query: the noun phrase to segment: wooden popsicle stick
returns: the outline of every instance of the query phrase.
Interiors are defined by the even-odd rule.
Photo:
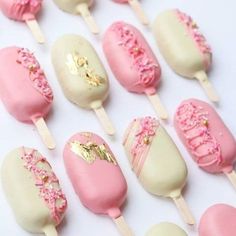
[[[201,71],[195,74],[195,78],[199,81],[202,87],[205,91],[207,95],[212,102],[217,102],[219,101],[219,97],[217,93],[212,85],[208,79],[208,77],[205,71]]]
[[[76,9],[79,14],[83,17],[91,32],[95,34],[99,34],[100,32],[100,31],[94,19],[90,13],[89,8],[87,3],[81,3],[80,5],[79,3]]]
[[[55,149],[55,142],[45,122],[43,118],[39,118],[39,119],[33,121],[43,141],[46,146],[50,149]]]
[[[116,224],[119,231],[122,236],[134,236],[134,234],[130,228],[127,224],[123,216],[118,217],[120,218],[113,219],[115,223]]]
[[[129,3],[130,5],[133,9],[137,16],[141,22],[141,23],[145,25],[149,25],[149,21],[139,2],[138,0],[129,0]]]
[[[236,173],[233,169],[233,171],[229,173],[225,172],[226,175],[236,190]]]
[[[168,119],[168,114],[164,106],[163,106],[159,97],[157,94],[149,95],[151,94],[146,94],[153,106],[157,114],[160,118],[165,120]]]
[[[26,20],[26,23],[31,31],[33,35],[37,42],[41,44],[45,43],[45,39],[43,34],[38,23],[35,19],[31,20]]]
[[[104,108],[102,106],[98,108],[94,108],[94,112],[95,112],[102,126],[108,135],[114,135],[115,133],[115,128],[114,128],[112,123],[109,118]]]
[[[186,223],[190,225],[194,225],[195,224],[195,220],[187,204],[182,195],[178,196],[180,197],[174,198],[173,199],[178,209],[179,210],[182,217]]]
[[[58,234],[54,225],[48,225],[43,229],[43,233],[44,232],[46,236],[58,236]]]

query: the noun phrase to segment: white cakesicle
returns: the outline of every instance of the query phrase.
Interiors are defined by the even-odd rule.
[[[211,101],[216,102],[220,99],[212,86],[209,81],[206,73],[210,67],[212,63],[212,51],[205,38],[201,33],[196,23],[192,19],[192,18],[179,10],[174,9],[165,11],[158,15],[153,25],[153,31],[159,47],[160,51],[164,57],[166,61],[175,72],[180,75],[187,78],[192,79],[197,79],[200,83]]]
[[[55,4],[62,10],[71,14],[80,14],[84,19],[89,28],[92,33],[97,34],[99,33],[99,29],[89,10],[93,3],[93,0],[54,0]]]
[[[113,126],[106,113],[103,107],[103,103],[107,98],[109,91],[109,83],[107,74],[96,52],[90,43],[83,37],[76,35],[65,35],[58,39],[55,43],[52,49],[52,62],[60,84],[66,97],[72,102],[83,108],[94,110],[106,132],[112,136],[115,132]]]
[[[193,217],[184,200],[181,193],[186,183],[187,175],[187,167],[177,147],[169,135],[166,131],[155,118],[145,117],[146,118],[135,119],[128,128],[125,135],[123,144],[133,170],[136,174],[142,186],[149,192],[155,195],[173,199],[180,211],[186,223],[191,224],[195,224]]]
[[[162,222],[164,223],[161,223],[152,227],[146,234],[145,236],[187,236],[186,232],[178,226],[174,224],[166,222]]]
[[[56,226],[62,221],[67,207],[67,202],[65,196],[62,192],[57,178],[53,172],[50,165],[44,157],[37,151],[33,149],[21,147],[12,151],[6,156],[1,169],[1,178],[4,191],[8,201],[12,209],[18,224],[27,231],[34,233],[45,233],[46,236],[57,236]]]

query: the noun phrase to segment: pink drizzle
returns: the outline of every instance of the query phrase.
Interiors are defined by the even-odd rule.
[[[41,8],[43,0],[15,0],[10,10],[10,13],[13,18],[20,20],[30,20],[35,18],[35,13],[36,15]]]
[[[156,131],[159,126],[159,123],[157,119],[150,117],[146,117],[140,120],[140,127],[135,136],[134,142],[131,149],[131,153],[133,158],[132,160],[132,164],[133,168],[137,175],[138,176],[139,176],[146,158],[145,154],[146,154],[149,149],[151,142],[153,138],[156,134]],[[147,139],[148,143],[145,142],[145,139]]]
[[[200,50],[203,54],[212,54],[212,52],[211,48],[207,42],[206,39],[200,31],[198,26],[196,25],[191,17],[184,13],[179,10],[176,10],[177,15],[181,22],[183,22],[186,26],[188,30],[188,31],[193,38],[196,43],[198,46]]]
[[[159,67],[147,54],[145,50],[136,37],[134,32],[127,27],[125,26],[121,23],[116,26],[116,30],[121,40],[117,43],[121,46],[125,49],[126,49],[129,54],[129,55],[133,61],[133,64],[137,70],[139,74],[139,80],[137,84],[147,87],[153,86],[154,82],[155,83],[158,72],[157,70]]]
[[[26,5],[33,7],[36,7],[41,6],[43,0],[15,0],[15,4],[21,5],[25,6]]]
[[[26,153],[24,148],[23,156],[21,158],[24,162],[24,167],[28,170],[34,175],[35,179],[35,185],[39,190],[39,196],[44,199],[45,202],[48,208],[50,209],[51,215],[54,220],[57,224],[60,223],[62,215],[63,215],[67,207],[67,202],[66,198],[61,189],[59,185],[59,181],[56,176],[52,171],[50,165],[44,157],[36,155],[36,149],[29,153]],[[42,166],[49,166],[51,170],[48,170]]]
[[[221,148],[215,137],[212,136],[210,128],[209,120],[209,116],[208,112],[204,110],[201,106],[194,105],[193,103],[186,103],[178,108],[177,115],[177,119],[179,126],[182,131],[187,142],[187,144],[191,152],[196,159],[197,164],[201,167],[205,167],[214,164],[220,165],[222,162]]]
[[[17,63],[21,64],[22,66],[28,70],[29,70],[29,77],[31,81],[32,81],[34,86],[45,98],[48,102],[52,102],[53,98],[53,93],[51,87],[50,87],[43,71],[40,66],[40,65],[34,56],[28,49],[23,48],[19,50],[18,53]]]

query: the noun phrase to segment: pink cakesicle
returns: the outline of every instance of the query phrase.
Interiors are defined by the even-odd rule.
[[[204,214],[201,219],[199,227],[199,236],[235,236],[236,234],[236,208],[233,207],[229,205],[223,204],[218,204],[209,208]]]
[[[141,23],[145,25],[149,25],[149,21],[148,18],[144,12],[138,0],[113,0],[114,2],[123,4],[126,3],[130,4],[130,5],[133,9],[139,19]]]
[[[126,88],[128,91],[141,94],[141,93],[145,93],[148,97],[153,105],[158,115],[163,119],[167,119],[168,117],[166,110],[161,103],[160,99],[156,93],[156,89],[160,82],[161,78],[161,69],[159,64],[156,58],[147,42],[139,30],[131,25],[127,24],[123,22],[117,22],[112,24],[105,34],[103,41],[103,49],[106,56],[109,64],[115,76],[122,86]]]
[[[3,13],[9,18],[17,21],[21,21],[26,22],[26,23],[32,32],[33,36],[34,36],[38,43],[44,43],[45,41],[44,37],[41,31],[36,19],[36,15],[38,14],[42,7],[42,1],[44,0],[0,0],[0,7]]]
[[[233,168],[234,163],[236,159],[236,143],[235,139],[218,114],[208,103],[195,99],[190,99],[185,101],[179,106],[175,115],[175,126],[177,133],[199,167],[208,172],[214,174],[223,172],[230,180],[236,189],[236,174]]]
[[[125,222],[120,209],[126,199],[127,189],[127,183],[115,158],[109,147],[102,138],[95,134],[86,132],[74,134],[67,143],[64,149],[64,161],[66,169],[75,191],[79,197],[84,206],[96,214],[107,214],[112,218],[117,225],[120,232],[123,236],[129,236],[133,235],[130,229]]]
[[[0,75],[0,98],[4,104],[9,113],[15,117],[19,121],[28,123],[33,122],[37,128],[42,139],[49,149],[55,149],[55,143],[45,123],[44,118],[49,112],[51,108],[53,99],[53,93],[47,81],[44,73],[34,55],[27,49],[15,47],[8,47],[0,50],[0,62],[1,66]]]

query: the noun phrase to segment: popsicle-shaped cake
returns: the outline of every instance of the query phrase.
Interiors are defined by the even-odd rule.
[[[217,204],[207,209],[203,216],[202,216],[199,227],[199,236],[213,236],[211,235],[218,236],[235,236],[236,228],[236,208],[229,205],[223,204]]]
[[[64,161],[67,172],[76,193],[85,207],[97,214],[102,214],[109,215],[114,220],[123,236],[131,236],[133,234],[125,222],[120,209],[126,199],[127,189],[127,183],[117,162],[111,150],[102,138],[95,134],[86,132],[78,133],[69,139],[64,149]]]
[[[152,227],[147,233],[145,236],[187,236],[186,232],[178,226],[174,224],[166,222],[162,222],[164,223],[161,223]]]
[[[150,117],[145,117],[143,118],[135,119],[129,126],[126,131],[124,138],[123,145],[133,170],[137,176],[140,183],[146,190],[152,194],[173,199],[181,214],[186,223],[191,225],[195,223],[192,215],[181,193],[186,183],[187,175],[187,167],[179,151],[170,136],[160,124],[157,119]]]
[[[15,117],[18,121],[29,123],[33,122],[37,128],[46,146],[50,149],[55,149],[55,143],[48,129],[44,120],[51,108],[53,100],[53,93],[43,71],[33,53],[31,53],[28,49],[15,47],[9,47],[0,50],[0,62],[1,66],[0,75],[0,98],[10,114]]]
[[[26,22],[26,23],[32,32],[33,36],[34,36],[38,43],[44,43],[45,41],[44,37],[38,24],[36,18],[37,14],[39,13],[42,7],[42,4],[43,0],[0,0],[0,7],[3,13],[9,18],[18,21]]]
[[[97,34],[99,33],[99,29],[96,23],[89,10],[90,7],[92,7],[94,1],[92,0],[54,0],[55,4],[62,10],[71,14],[79,14],[82,16],[89,28],[92,33]]]
[[[213,107],[206,103],[206,102],[195,99],[190,99],[182,102],[177,109],[175,116],[175,128],[181,140],[199,167],[210,173],[222,173],[226,174],[236,189],[236,175],[233,167],[236,157],[236,142],[234,137],[224,123]]]
[[[60,84],[65,95],[70,101],[83,108],[94,110],[106,132],[111,135],[115,134],[115,130],[104,109],[102,104],[107,98],[109,91],[109,83],[107,74],[96,52],[90,43],[83,37],[75,35],[65,35],[57,40],[54,45],[52,51],[52,61]]]
[[[6,156],[1,169],[1,177],[2,185],[9,203],[12,209],[18,224],[23,228],[32,233],[43,233],[47,236],[58,236],[55,226],[59,225],[63,218],[67,207],[67,200],[61,189],[58,178],[56,176],[47,160],[36,150],[30,148],[22,147],[12,151]]]
[[[130,25],[123,22],[116,22],[110,26],[105,35],[103,39],[103,49],[109,64],[116,78],[124,88],[125,87],[128,91],[140,94],[145,93],[148,97],[152,103],[158,115],[163,119],[167,119],[168,115],[165,109],[161,103],[160,99],[156,93],[156,89],[160,82],[161,78],[161,69],[159,64],[156,58],[147,42],[141,33],[138,29]]]
[[[164,57],[166,61],[175,72],[180,75],[187,78],[192,79],[197,79],[200,83],[211,101],[216,102],[220,99],[209,81],[206,73],[211,65],[212,61],[212,51],[205,38],[200,31],[197,25],[192,18],[179,10],[174,9],[165,11],[159,15],[157,17],[153,25],[153,31],[158,44],[160,50]]]
[[[142,24],[147,25],[149,24],[149,22],[148,18],[143,10],[139,1],[140,0],[113,0],[114,2],[123,4],[126,3],[126,4],[128,3],[132,7],[138,18]]]

